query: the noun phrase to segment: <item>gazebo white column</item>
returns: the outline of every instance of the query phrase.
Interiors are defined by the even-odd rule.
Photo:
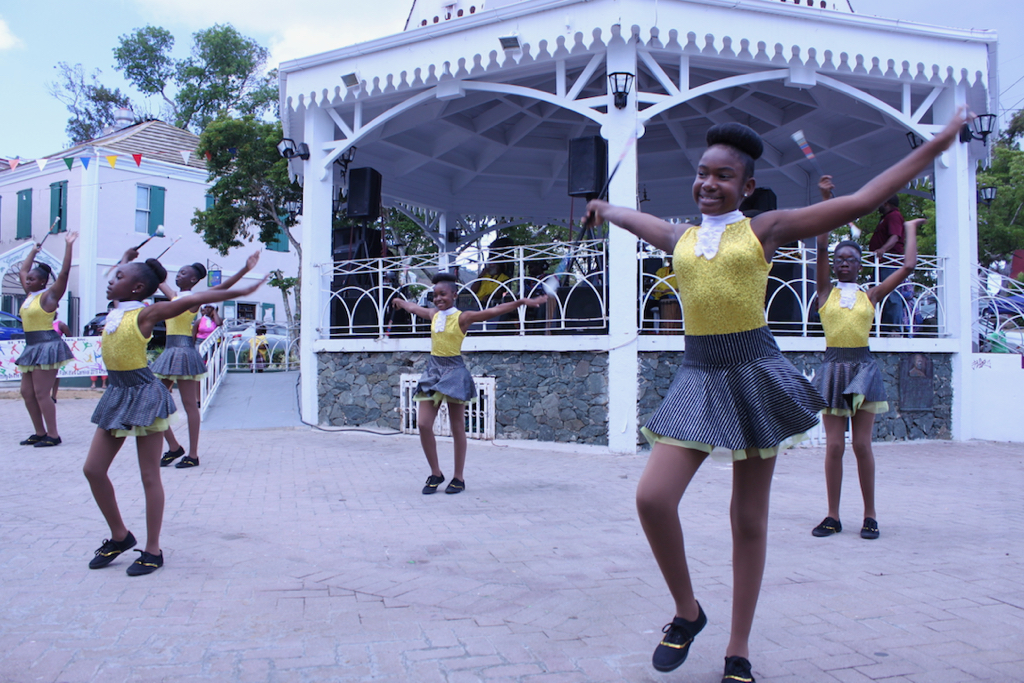
[[[303,209],[301,222],[302,246],[301,271],[302,290],[301,313],[301,414],[304,421],[314,424],[318,423],[318,370],[313,341],[325,336],[330,324],[325,293],[331,280],[331,267],[318,268],[317,263],[333,264],[331,239],[333,184],[330,172],[323,169],[324,147],[334,139],[334,123],[323,109],[310,102],[305,112],[304,134],[306,143],[311,151],[310,158],[304,162]]]
[[[608,444],[611,451],[617,453],[635,453],[637,440],[638,363],[637,312],[638,301],[637,252],[637,238],[625,230],[613,226],[610,230],[608,248],[608,276],[610,285],[608,291],[609,334],[608,381]],[[638,132],[636,88],[632,88],[628,97],[627,106],[622,109],[615,108],[609,93],[608,115],[600,133],[608,142],[609,162],[612,169],[628,145],[629,149],[609,187],[609,199],[612,204],[633,208],[637,208],[637,148],[633,141]],[[637,73],[635,44],[618,39],[609,43],[606,62],[608,73],[618,72]]]
[[[98,311],[106,309],[106,304],[99,305],[98,292],[105,268],[96,263],[98,255],[99,173],[100,163],[94,158],[90,167],[79,170],[81,181],[81,197],[78,223],[80,236],[77,243],[78,278],[79,314],[80,322],[90,320]],[[60,228],[67,229],[67,225]]]
[[[972,286],[977,267],[976,176],[973,162],[969,157],[969,145],[957,141],[935,161],[935,182],[937,237],[937,254],[946,258],[943,275],[947,328],[956,338],[957,350],[952,359],[952,439],[963,440],[972,438],[970,418],[974,389],[970,380],[970,370],[973,348],[973,326],[975,315],[972,302]],[[962,86],[947,89],[935,104],[935,121],[944,123],[952,117],[957,107],[965,104],[965,92]]]

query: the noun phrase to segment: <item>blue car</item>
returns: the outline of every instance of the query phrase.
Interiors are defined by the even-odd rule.
[[[8,340],[14,338],[16,334],[19,338],[24,335],[23,331],[21,319],[14,315],[0,311],[0,340]]]

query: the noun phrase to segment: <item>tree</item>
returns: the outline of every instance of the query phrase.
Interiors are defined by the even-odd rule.
[[[985,265],[1010,261],[1015,250],[1024,249],[1024,150],[999,144],[993,148],[992,162],[989,168],[978,173],[977,186],[996,186],[997,196],[990,206],[979,205],[978,214],[979,238],[979,261]]]
[[[65,62],[59,62],[56,67],[60,80],[48,84],[49,93],[65,104],[71,114],[67,124],[66,131],[72,144],[79,144],[101,135],[104,129],[114,123],[114,114],[117,109],[131,106],[130,98],[118,89],[110,90],[99,83],[100,69],[95,69],[87,78],[82,64],[69,65]]]
[[[191,222],[196,232],[202,235],[205,242],[222,254],[255,239],[266,245],[275,244],[283,234],[301,260],[302,247],[291,232],[296,219],[285,210],[286,203],[301,200],[301,190],[289,180],[286,160],[281,157],[276,147],[282,138],[281,122],[263,122],[250,115],[240,118],[222,117],[209,124],[202,132],[197,153],[206,156],[213,203],[210,208],[196,211]],[[287,289],[282,288],[289,323],[293,323],[291,310],[287,302]],[[293,283],[296,303],[300,296],[300,282]],[[277,275],[282,282],[287,278]]]
[[[189,57],[177,61],[171,54],[175,41],[169,30],[148,25],[120,38],[118,47],[113,50],[116,69],[145,97],[160,97],[164,105],[163,117],[175,125],[199,133],[207,124],[222,115],[258,117],[273,109],[278,99],[277,70],[265,72],[269,51],[255,41],[242,35],[230,25],[215,25],[193,34],[193,46]],[[101,134],[103,127],[112,123],[112,110],[129,105],[138,111],[127,95],[104,87],[98,82],[99,70],[91,74],[92,84],[87,82],[81,65],[71,67],[60,63],[61,79],[51,85],[50,92],[67,106],[72,115],[67,129],[77,143]]]

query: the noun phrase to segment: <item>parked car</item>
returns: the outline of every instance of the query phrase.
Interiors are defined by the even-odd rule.
[[[0,340],[8,340],[14,338],[19,338],[23,337],[24,333],[21,320],[18,316],[4,312],[0,312]]]
[[[287,325],[272,322],[262,323],[251,321],[229,323],[224,326],[224,333],[228,346],[228,364],[248,364],[250,360],[251,340],[257,336],[257,327],[265,328],[266,347],[269,352],[270,362],[275,362],[278,356],[287,352],[289,345],[289,339]]]

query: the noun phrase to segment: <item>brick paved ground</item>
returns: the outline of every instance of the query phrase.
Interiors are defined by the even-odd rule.
[[[636,520],[632,496],[645,459],[520,444],[508,448],[471,442],[466,494],[423,496],[418,492],[427,473],[416,439],[281,428],[260,431],[210,430],[203,434],[203,465],[193,470],[164,469],[167,504],[163,541],[166,566],[149,577],[126,577],[127,557],[98,572],[86,565],[107,531],[80,470],[91,431],[92,392],[64,392],[59,407],[64,445],[47,450],[13,446],[31,430],[19,400],[0,400],[0,435],[4,464],[0,503],[0,682],[165,681],[488,681],[666,681],[718,683],[730,610],[729,471],[707,462],[682,506],[696,587],[710,621],[683,668],[667,676],[652,671],[648,658],[673,608]],[[821,540],[808,533],[825,513],[820,449],[801,449],[781,457],[774,488],[768,568],[752,641],[754,672],[760,682],[919,682],[1024,681],[1024,445],[920,443],[878,445],[881,540],[868,542],[858,537],[860,512],[851,455],[843,515],[849,531]],[[122,510],[140,542],[144,534],[143,505],[132,443],[111,468]],[[450,474],[450,444],[442,443],[446,472]]]

